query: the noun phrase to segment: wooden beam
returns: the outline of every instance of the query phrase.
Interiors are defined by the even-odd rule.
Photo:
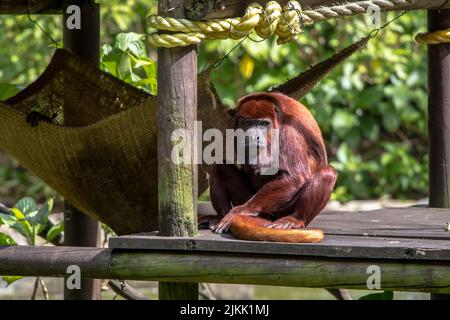
[[[85,61],[97,66],[99,62],[100,38],[100,16],[99,5],[91,2],[73,0],[65,4],[68,6],[74,4],[79,6],[80,10],[81,28],[70,30],[67,27],[66,22],[69,16],[64,9],[63,26],[63,37],[64,47]],[[64,238],[66,246],[78,246],[95,247],[100,245],[100,226],[98,222],[70,204],[66,202],[66,210],[64,216],[64,223],[65,231]],[[81,279],[81,289],[69,289],[64,285],[64,298],[67,300],[95,300],[100,299],[100,280]],[[73,117],[65,116],[65,125],[70,126],[75,126],[79,124],[79,120]]]
[[[197,198],[197,168],[193,160],[194,150],[193,146],[195,121],[197,116],[197,55],[195,46],[168,49],[164,48],[158,48],[158,117],[158,193],[159,215],[159,234],[165,236],[193,236],[197,234],[197,219],[195,210]],[[183,284],[159,283],[159,299],[198,299],[198,284]],[[179,141],[172,141],[172,135],[177,132],[184,133],[184,138],[191,138],[191,142],[187,146],[191,151],[191,159],[186,163],[175,164],[172,158],[172,152]],[[185,17],[183,8],[184,0],[171,1],[167,0],[159,0],[158,5],[158,11],[160,15],[181,18]]]
[[[186,2],[186,13],[188,18],[193,19],[203,19],[222,18],[239,17],[243,15],[247,6],[250,4],[256,2],[253,0],[190,0]],[[388,9],[385,11],[392,11],[413,10],[438,8],[442,6],[443,0],[412,0]],[[338,4],[352,2],[362,2],[360,1],[345,1],[339,0],[335,2],[327,0],[302,0],[300,3],[303,9],[313,9],[323,6],[327,7]],[[265,4],[271,0],[259,0],[258,3]],[[284,4],[288,2],[288,0],[278,0],[279,4]],[[450,3],[448,3],[442,8],[450,8]]]
[[[0,247],[0,274],[4,275],[13,274],[20,274],[24,276],[39,276],[64,277],[68,275],[67,268],[72,265],[76,265],[80,268],[82,277],[89,278],[102,278],[110,274],[109,269],[110,257],[112,249],[81,247],[59,246],[55,247],[51,246],[44,246],[40,247],[30,246],[13,246],[9,247]]]
[[[379,266],[381,273],[381,289],[387,290],[450,293],[450,264],[436,261],[406,261],[378,259],[350,259],[299,257],[292,257],[281,255],[258,254],[214,253],[188,252],[184,253],[157,251],[68,247],[48,247],[15,246],[0,248],[0,274],[9,275],[63,277],[67,275],[67,267],[71,265],[79,265],[83,277],[112,279],[135,280],[168,281],[180,283],[198,282],[267,285],[297,287],[328,288],[367,289],[368,267],[374,265]]]
[[[428,94],[429,104],[428,110],[429,116],[429,168],[430,188],[429,203],[430,207],[450,208],[450,43],[430,45],[428,49],[428,86],[429,90]],[[428,27],[429,31],[443,30],[450,27],[450,10],[430,10],[428,13]],[[431,299],[436,300],[450,300],[450,295],[431,295]]]
[[[450,208],[450,72],[450,43],[444,44],[430,45],[428,51],[428,89],[429,105],[428,109],[429,117],[429,147],[430,161],[429,165],[430,185],[430,198],[429,203],[430,207]],[[433,31],[445,29],[450,27],[450,10],[431,11],[428,14],[429,31]]]
[[[0,0],[0,14],[14,14],[14,15],[31,13],[32,14],[57,14],[62,12],[63,4],[64,0]]]

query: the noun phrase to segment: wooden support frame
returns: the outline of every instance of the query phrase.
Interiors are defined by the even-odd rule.
[[[248,5],[255,2],[252,0],[187,0],[185,6],[187,17],[194,20],[203,19],[223,18],[238,17],[243,15]],[[423,9],[450,8],[450,2],[442,6],[443,2],[442,0],[414,0],[386,10],[387,11],[418,10]],[[300,3],[303,9],[312,9],[324,6],[336,5],[342,3],[354,2],[356,3],[361,1],[352,0],[348,1],[338,1],[332,2],[328,0],[302,0]],[[259,0],[257,2],[264,5],[271,0]],[[290,0],[278,0],[279,4],[285,4]]]
[[[184,7],[188,18],[195,19],[224,18],[241,16],[244,12],[246,7],[256,1],[250,0],[186,0]],[[55,14],[60,13],[64,5],[64,0],[0,0],[0,14],[27,14],[27,3],[29,3],[28,8],[29,12],[35,14]],[[395,10],[408,10],[435,9],[442,7],[443,0],[416,0],[395,8]],[[301,0],[302,8],[316,8],[322,6],[330,6],[330,0]],[[348,1],[336,1],[336,3],[353,2],[358,2],[358,0],[352,0]],[[256,2],[264,4],[270,0],[260,0]],[[450,8],[450,4],[446,4],[441,8]],[[289,0],[279,0],[280,3],[285,3]]]
[[[63,20],[63,46],[85,61],[97,66],[99,62],[100,46],[100,6],[93,1],[88,2],[73,0],[66,3],[66,7],[73,4],[79,6],[80,10],[81,28],[72,30],[67,29],[66,22],[69,16],[64,9]],[[100,224],[66,201],[66,208],[64,214],[64,243],[68,246],[78,246],[95,247],[100,245]],[[99,280],[85,279],[81,279],[81,289],[74,289],[70,290],[64,284],[64,298],[67,300],[95,300],[100,299],[101,290]],[[69,119],[69,123],[65,124],[75,126],[78,124],[76,119]]]
[[[44,247],[14,246],[0,248],[0,274],[9,275],[63,277],[69,265],[79,265],[85,277],[94,278],[133,280],[170,281],[172,286],[179,284],[176,296],[165,296],[175,299],[181,298],[179,288],[186,288],[186,283],[204,282],[209,283],[249,284],[298,287],[362,289],[367,290],[368,267],[375,265],[381,269],[381,289],[387,290],[444,293],[450,293],[450,263],[435,261],[408,261],[377,259],[363,259],[327,257],[292,256],[280,254],[246,254],[231,252],[215,253],[211,252],[154,251],[66,247]]]
[[[0,0],[0,14],[27,14],[28,12],[34,14],[59,14],[63,11],[64,0]]]
[[[197,113],[197,54],[195,46],[168,49],[164,48],[158,48],[158,109],[157,114],[158,122],[158,196],[159,218],[159,234],[165,236],[195,236],[197,232],[197,218],[195,210],[197,201],[197,168],[194,164],[194,130]],[[163,282],[159,284],[159,299],[198,299],[198,285],[189,283],[176,284]],[[179,132],[190,138],[191,158],[190,163],[175,164],[171,156],[175,144],[172,140],[172,134]],[[183,8],[184,0],[173,1],[161,0],[158,3],[158,11],[160,15],[181,18],[185,17]]]
[[[450,43],[444,44],[430,45],[428,49],[428,98],[429,104],[428,108],[429,118],[429,154],[430,158],[429,167],[430,190],[429,207],[450,208]],[[428,10],[428,28],[430,32],[446,29],[450,27],[450,10]],[[431,299],[442,300],[440,299],[450,300],[450,295],[431,295]]]

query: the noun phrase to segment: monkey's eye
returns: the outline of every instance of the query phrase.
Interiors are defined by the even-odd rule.
[[[271,121],[267,120],[260,120],[260,124],[261,126],[270,127],[271,125]]]
[[[270,120],[262,119],[256,119],[240,118],[239,121],[239,126],[242,127],[270,127],[272,123]]]

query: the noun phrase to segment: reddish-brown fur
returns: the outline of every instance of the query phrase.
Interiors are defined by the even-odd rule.
[[[328,201],[336,180],[336,172],[327,162],[326,151],[320,130],[311,113],[302,104],[280,93],[254,93],[239,100],[236,118],[270,120],[273,128],[280,129],[279,170],[275,175],[263,176],[255,166],[244,165],[239,167],[229,164],[216,164],[210,176],[210,190],[212,204],[221,219],[219,223],[211,227],[216,232],[221,233],[230,230],[237,239],[294,242],[318,242],[324,237],[320,230],[304,229],[324,207]],[[272,129],[268,134],[270,146]]]

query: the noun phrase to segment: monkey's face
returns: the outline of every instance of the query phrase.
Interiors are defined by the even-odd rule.
[[[272,127],[272,122],[268,119],[251,119],[240,117],[237,120],[237,129],[240,129],[245,133],[243,141],[246,149],[253,148],[260,150],[266,148],[268,144],[268,134]]]
[[[263,167],[271,164],[270,150],[268,150],[272,144],[273,130],[277,128],[276,115],[273,103],[265,100],[248,100],[239,107],[235,120],[235,125],[237,141],[237,147],[245,149],[245,164],[255,167]]]

